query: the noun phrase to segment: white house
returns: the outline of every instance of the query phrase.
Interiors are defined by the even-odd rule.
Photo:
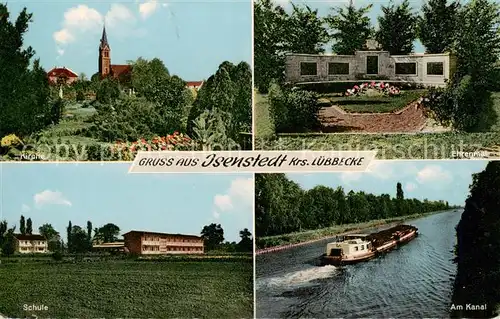
[[[16,252],[23,254],[30,253],[48,253],[48,243],[45,237],[41,235],[37,234],[14,234],[15,239],[15,248]]]

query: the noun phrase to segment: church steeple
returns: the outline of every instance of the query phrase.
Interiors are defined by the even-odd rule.
[[[108,41],[107,38],[106,30],[105,26],[105,22],[104,21],[102,36],[100,42],[100,47],[103,48],[107,46],[109,47]]]
[[[110,48],[107,37],[105,25],[104,21],[102,37],[101,38],[99,48],[99,59],[98,63],[99,71],[101,77],[105,77],[109,74],[111,73],[111,67]]]

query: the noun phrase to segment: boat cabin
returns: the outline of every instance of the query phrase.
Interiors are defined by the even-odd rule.
[[[367,253],[371,252],[372,248],[371,242],[364,240],[360,238],[355,238],[351,239],[344,239],[344,241],[338,242],[334,242],[327,244],[326,255],[331,257],[338,256],[340,257],[345,256],[353,256],[353,257],[366,255]]]
[[[361,239],[365,240],[368,235],[369,234],[348,234],[350,235],[346,235],[342,236],[342,240],[344,241],[357,239]]]

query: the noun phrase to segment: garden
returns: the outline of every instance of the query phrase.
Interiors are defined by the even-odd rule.
[[[12,42],[5,45],[6,50],[0,52],[0,65],[10,77],[0,77],[0,160],[72,160],[85,161],[132,160],[138,150],[217,150],[250,149],[252,145],[252,73],[248,63],[242,62],[236,64],[226,61],[221,63],[216,72],[207,79],[199,89],[191,89],[183,79],[171,73],[160,59],[154,58],[149,60],[141,58],[131,61],[131,76],[126,78],[102,77],[97,73],[89,78],[82,73],[76,81],[69,84],[64,81],[50,84],[46,72],[35,58],[33,47],[23,48],[17,39],[22,39],[33,17],[25,10],[18,15],[16,27],[8,19],[0,21],[5,27],[0,29],[0,37]],[[8,14],[6,6],[0,4],[0,10]]]
[[[359,85],[354,85],[352,89],[348,89],[347,91],[340,94],[323,94],[319,97],[332,106],[336,106],[349,113],[390,113],[402,110],[411,103],[416,101],[426,94],[426,90],[422,89],[413,89],[409,87],[405,90],[395,85],[381,81],[380,82],[362,83]]]
[[[2,286],[0,293],[0,314],[15,318],[29,317],[33,312],[23,310],[23,305],[42,304],[48,307],[42,316],[57,318],[145,317],[152,318],[174,317],[219,318],[249,318],[253,316],[253,271],[252,258],[230,260],[226,258],[220,261],[141,262],[129,260],[82,262],[77,263],[46,261],[38,262],[32,261],[4,262],[0,268],[0,279]]]
[[[259,0],[255,7],[255,29],[256,149],[309,149],[314,150],[365,149],[379,149],[379,158],[449,158],[460,152],[479,152],[493,156],[499,152],[500,120],[500,62],[497,54],[500,50],[499,16],[500,5],[488,0],[474,0],[462,6],[457,1],[431,0],[416,12],[408,1],[381,5],[382,13],[377,17],[378,27],[374,27],[368,15],[373,6],[355,7],[353,3],[333,8],[328,16],[320,16],[318,9],[305,5],[295,5],[289,11],[267,0]],[[322,54],[328,46],[333,54],[352,55],[356,51],[367,50],[367,43],[374,39],[382,49],[392,55],[412,55],[417,39],[429,54],[451,52],[456,58],[457,63],[453,74],[444,87],[437,88],[395,83],[382,79],[358,82],[316,83],[301,84],[293,88],[284,79],[286,53]],[[389,31],[395,29],[402,30],[396,34]],[[349,133],[378,133],[361,135]]]

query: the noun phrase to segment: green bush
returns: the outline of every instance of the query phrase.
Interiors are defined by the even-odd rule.
[[[478,81],[475,81],[471,76],[467,75],[457,80],[450,82],[446,88],[436,88],[430,89],[424,100],[424,106],[436,114],[439,121],[443,122],[451,122],[454,128],[458,130],[468,132],[487,131],[496,121],[496,115],[493,109],[491,94],[485,86]]]
[[[85,95],[83,91],[81,90],[77,90],[76,95],[76,101],[80,102],[85,100]]]
[[[287,88],[280,88],[278,84],[273,83],[270,88],[268,97],[270,105],[270,111],[277,133],[306,132],[315,129],[320,125],[318,117],[318,113],[321,107],[318,102],[318,96],[313,92],[300,90],[296,88],[289,89]]]
[[[63,256],[61,252],[57,251],[52,254],[52,258],[56,261],[61,261],[63,258]]]
[[[110,146],[106,146],[102,144],[97,143],[93,143],[93,144],[88,145],[86,149],[87,157],[87,161],[100,161],[111,160],[112,155],[111,152],[111,148]]]

